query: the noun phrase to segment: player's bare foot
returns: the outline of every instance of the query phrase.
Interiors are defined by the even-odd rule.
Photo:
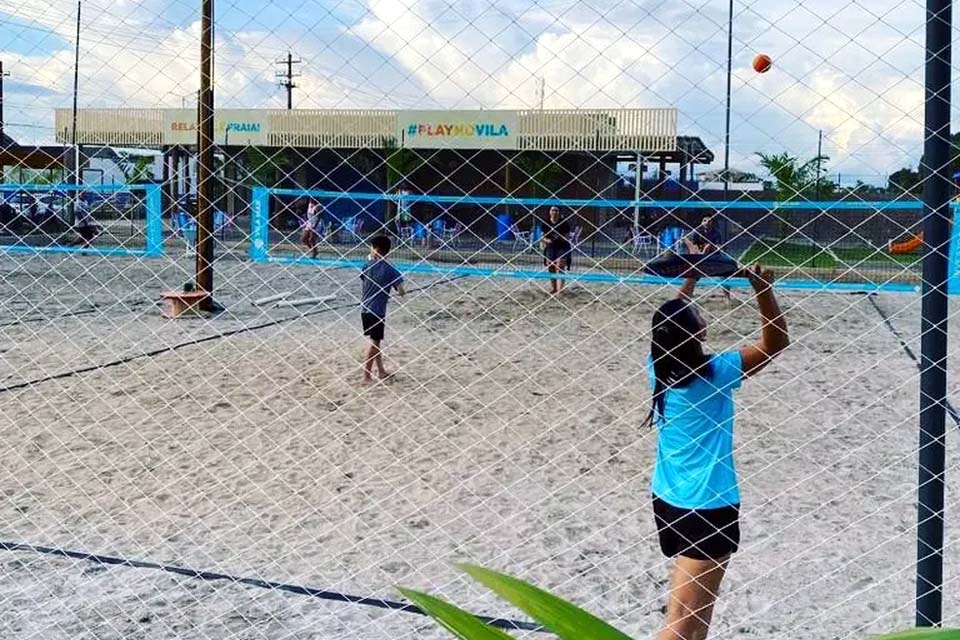
[[[379,373],[379,378],[381,382],[389,384],[393,382],[397,373],[393,372],[383,371]]]

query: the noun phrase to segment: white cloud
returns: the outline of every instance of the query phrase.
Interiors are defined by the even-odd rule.
[[[275,59],[290,49],[305,60],[296,96],[297,106],[329,107],[522,108],[537,106],[538,77],[546,79],[546,107],[628,107],[672,105],[680,109],[682,132],[699,136],[722,156],[726,59],[726,1],[666,2],[655,0],[473,0],[452,3],[433,0],[350,0],[348,19],[319,0],[238,6],[243,18],[218,16],[218,21],[241,26],[217,29],[217,104],[250,107],[283,105],[283,93],[275,85]],[[922,6],[891,0],[839,4],[834,0],[768,0],[764,3],[736,4],[732,162],[741,167],[754,166],[753,151],[789,151],[801,156],[814,154],[818,130],[824,129],[825,149],[837,170],[879,178],[897,167],[916,162],[922,130]],[[81,106],[175,106],[198,85],[199,24],[195,14],[167,16],[178,2],[85,0],[81,51]],[[52,108],[68,104],[72,87],[74,4],[71,0],[0,0],[0,10],[39,30],[49,30],[67,44],[57,50],[11,46],[0,54],[19,81],[55,90],[57,95],[20,94],[8,96],[7,120],[42,125],[52,123]],[[774,57],[774,70],[762,76],[750,70],[750,60],[759,51]]]

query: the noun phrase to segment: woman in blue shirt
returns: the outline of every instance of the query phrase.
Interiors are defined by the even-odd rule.
[[[757,265],[741,272],[753,285],[761,316],[761,336],[758,342],[742,349],[711,355],[703,351],[707,326],[691,297],[697,281],[687,278],[678,297],[662,305],[653,316],[649,372],[653,401],[648,423],[658,426],[657,459],[652,479],[653,508],[661,549],[666,556],[675,558],[665,624],[657,640],[704,640],[707,636],[713,608],[729,558],[739,548],[739,515],[740,497],[733,456],[734,394],[743,378],[756,374],[789,345],[786,322],[774,296],[771,273]]]

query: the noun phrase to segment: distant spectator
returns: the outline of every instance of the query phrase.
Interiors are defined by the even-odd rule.
[[[692,233],[685,235],[683,239],[689,254],[700,254],[709,253],[720,250],[724,243],[722,235],[716,222],[713,216],[707,215],[702,219],[700,224]]]

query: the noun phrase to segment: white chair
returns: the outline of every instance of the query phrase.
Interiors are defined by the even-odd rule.
[[[520,231],[517,225],[511,225],[510,230],[514,239],[513,246],[514,249],[520,248],[523,252],[532,248],[532,235],[530,231]]]
[[[528,231],[521,231],[515,227],[512,228],[513,238],[513,249],[519,249],[522,251],[529,251],[533,246],[533,241],[531,238],[531,233]]]
[[[442,235],[442,241],[444,245],[456,246],[460,236],[463,232],[464,228],[462,224],[458,223],[451,228],[445,228]]]
[[[228,229],[232,223],[232,218],[222,211],[218,210],[214,210],[214,234],[223,242],[226,238],[226,234]]]
[[[363,218],[358,216],[355,220],[351,231],[352,237],[355,241],[360,242],[362,239],[362,234],[365,226],[365,222]]]
[[[197,230],[196,222],[192,216],[182,209],[176,210],[176,227],[174,233],[182,238],[185,244],[185,255],[190,256],[195,254]]]
[[[359,216],[353,216],[345,220],[341,228],[341,241],[349,243],[350,242],[360,242],[364,224],[363,218]]]
[[[569,237],[569,241],[572,249],[576,250],[581,241],[582,236],[583,228],[582,226],[575,226]]]
[[[634,254],[643,251],[651,251],[655,248],[656,242],[655,237],[647,233],[636,233],[632,239],[632,246]]]

